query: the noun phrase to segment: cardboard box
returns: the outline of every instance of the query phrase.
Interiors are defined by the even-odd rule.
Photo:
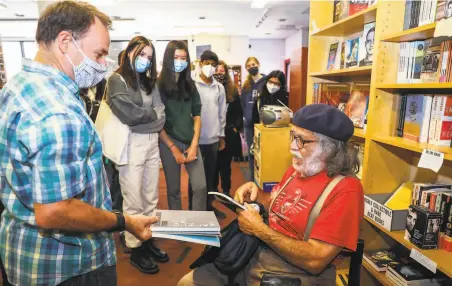
[[[385,206],[384,203],[391,197],[393,193],[387,193],[385,194],[370,194],[364,196],[365,206],[364,213],[366,217],[367,217],[389,231],[401,230],[405,230],[407,214],[407,210],[393,210]]]

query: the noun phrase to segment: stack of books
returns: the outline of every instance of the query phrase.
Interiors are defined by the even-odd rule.
[[[158,217],[159,221],[151,226],[152,236],[155,238],[162,238],[178,240],[219,247],[220,245],[220,226],[216,217],[213,211],[191,211],[169,210],[158,210],[153,214]]]

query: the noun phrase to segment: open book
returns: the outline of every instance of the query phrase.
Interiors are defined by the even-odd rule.
[[[244,210],[246,210],[245,206],[241,204],[232,198],[222,193],[216,192],[208,192],[209,195],[214,195],[216,199],[224,204],[229,207],[233,206],[231,207],[238,207]]]

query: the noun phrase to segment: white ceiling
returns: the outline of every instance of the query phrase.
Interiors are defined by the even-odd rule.
[[[254,1],[264,1],[265,7],[257,9],[251,8],[252,0],[240,0],[180,1],[168,0],[164,1],[148,0],[99,0],[90,2],[109,15],[123,18],[113,22],[112,39],[128,39],[137,32],[155,39],[169,39],[177,37],[188,37],[199,33],[248,36],[253,39],[283,39],[295,33],[296,29],[308,26],[309,18],[309,0],[275,1],[254,0]],[[0,10],[0,33],[3,38],[24,38],[33,39],[36,28],[36,20],[39,16],[38,5],[44,5],[35,0],[5,0],[9,8]],[[280,23],[279,19],[287,19]],[[20,18],[15,14],[24,15]],[[291,26],[281,29],[285,25]],[[205,16],[204,20],[198,19]]]

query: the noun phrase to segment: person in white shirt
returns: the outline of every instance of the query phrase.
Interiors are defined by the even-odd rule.
[[[201,56],[200,63],[201,73],[196,75],[195,82],[202,103],[201,116],[202,124],[199,145],[203,159],[207,189],[208,192],[216,190],[215,181],[215,173],[218,150],[225,149],[225,143],[224,139],[225,135],[226,115],[227,108],[225,90],[223,85],[213,78],[219,61],[217,55],[208,49]],[[207,210],[214,211],[218,218],[225,218],[225,214],[212,207],[212,196],[207,196]],[[191,185],[189,188],[189,196],[192,196]]]

